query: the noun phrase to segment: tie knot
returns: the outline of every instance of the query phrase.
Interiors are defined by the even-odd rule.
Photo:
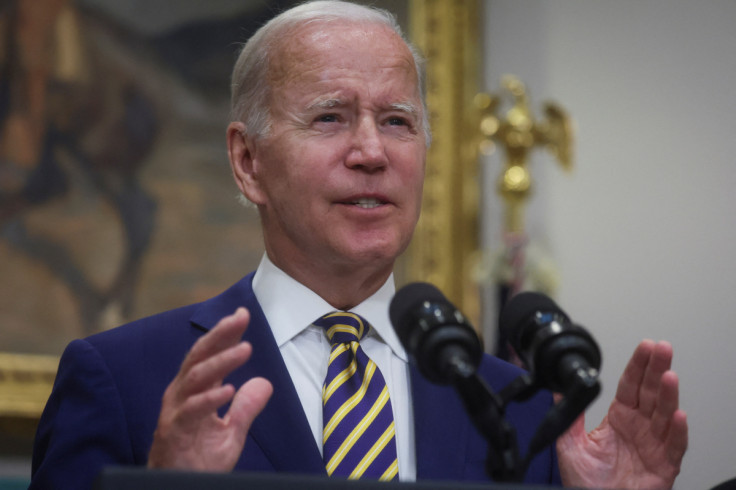
[[[337,311],[325,315],[314,322],[315,325],[324,329],[331,344],[342,343],[348,343],[354,341],[360,341],[369,330],[369,325],[367,321],[360,316],[349,312]]]

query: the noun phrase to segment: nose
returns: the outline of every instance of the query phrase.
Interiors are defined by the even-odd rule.
[[[346,165],[351,168],[372,172],[377,171],[385,167],[388,163],[388,159],[384,142],[380,131],[374,119],[366,116],[360,119],[353,132],[351,146],[346,159]]]

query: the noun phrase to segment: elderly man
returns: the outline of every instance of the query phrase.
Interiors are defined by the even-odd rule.
[[[243,195],[259,208],[266,251],[259,268],[217,298],[152,317],[70,344],[61,361],[56,385],[40,425],[35,448],[33,488],[85,488],[104,464],[129,464],[215,471],[243,470],[325,474],[354,478],[484,480],[485,442],[472,426],[453,391],[427,382],[408,361],[389,323],[387,307],[394,291],[391,268],[408,244],[419,215],[428,133],[418,58],[402,37],[391,16],[383,12],[343,2],[312,2],[283,13],[259,30],[244,47],[233,74],[233,121],[226,132],[232,172]],[[678,380],[669,369],[672,353],[669,344],[646,342],[638,347],[623,376],[606,421],[593,433],[585,434],[581,419],[554,447],[538,455],[529,466],[527,482],[603,487],[671,487],[687,445],[686,415],[678,409]],[[541,394],[508,412],[524,448],[552,401],[550,394]],[[479,371],[497,390],[519,374],[517,369],[487,355]]]

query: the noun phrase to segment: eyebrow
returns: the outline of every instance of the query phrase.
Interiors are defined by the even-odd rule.
[[[346,101],[342,99],[332,98],[326,99],[318,100],[308,105],[306,109],[310,112],[317,110],[333,109],[333,108],[347,105]]]
[[[399,103],[394,103],[389,106],[392,110],[396,110],[402,112],[404,112],[411,115],[412,117],[417,118],[420,113],[418,107],[414,104],[410,102],[397,102]]]
[[[337,107],[343,107],[349,105],[349,102],[343,99],[337,98],[329,98],[327,99],[317,100],[307,106],[307,111],[333,109]],[[416,118],[420,112],[418,108],[414,103],[408,102],[397,102],[395,103],[389,104],[388,109],[406,113]]]

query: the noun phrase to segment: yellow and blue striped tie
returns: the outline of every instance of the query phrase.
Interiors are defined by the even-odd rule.
[[[314,325],[324,328],[331,343],[331,352],[327,374],[323,387],[323,455],[328,475],[346,477],[351,479],[368,478],[383,480],[392,480],[398,478],[398,466],[392,408],[385,380],[374,362],[364,353],[359,343],[371,326],[361,317],[352,313],[337,311],[324,316],[317,320]]]

